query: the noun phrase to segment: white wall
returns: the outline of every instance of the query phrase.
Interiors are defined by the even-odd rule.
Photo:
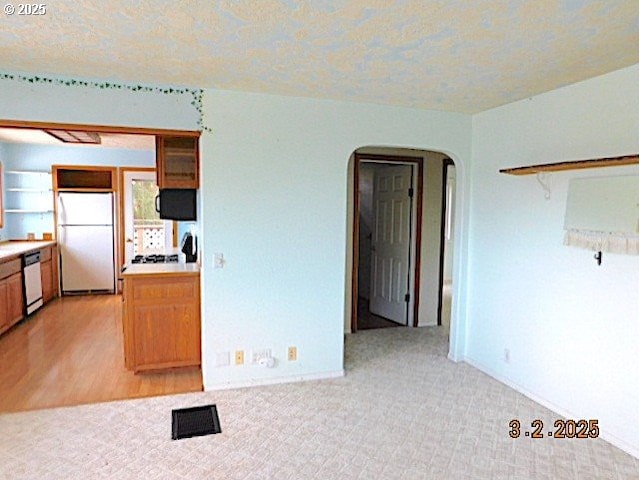
[[[0,119],[89,124],[113,126],[125,126],[193,130],[197,129],[199,114],[191,104],[193,97],[187,94],[166,94],[155,92],[135,92],[110,88],[106,89],[38,83],[29,83],[17,80],[0,80]]]
[[[204,381],[206,389],[294,378],[340,374],[343,367],[343,329],[346,307],[346,276],[350,276],[351,260],[347,254],[348,225],[347,166],[350,155],[358,147],[369,145],[419,148],[446,152],[464,166],[470,152],[470,117],[466,115],[373,105],[225,91],[207,90],[205,94],[205,121],[211,125],[214,133],[203,135],[203,204],[204,298]],[[250,350],[269,347],[281,362],[272,370],[249,365],[216,367],[216,353]],[[211,269],[212,255],[222,252],[228,264],[222,269]],[[298,346],[299,362],[282,361],[289,345]],[[463,344],[454,340],[452,346],[453,352]]]
[[[551,177],[551,199],[547,202],[535,176],[518,177],[498,174],[500,168],[567,160],[615,156],[638,152],[638,65],[473,116],[473,141],[471,219],[469,231],[469,274],[468,281],[467,358],[471,363],[569,418],[599,419],[602,437],[638,456],[638,257],[604,253],[602,266],[597,266],[591,251],[563,246],[563,224],[568,182],[571,178],[629,174],[638,175],[638,166],[556,173]],[[510,364],[503,360],[505,348],[510,350]]]
[[[87,146],[19,144],[15,143],[5,143],[5,158],[11,169],[34,170],[50,170],[52,165],[85,165],[108,166],[132,166],[155,167],[155,150],[147,150],[112,148]]]

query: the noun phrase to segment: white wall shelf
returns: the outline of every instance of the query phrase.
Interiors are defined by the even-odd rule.
[[[5,211],[7,215],[7,225],[10,237],[16,239],[26,239],[29,233],[34,233],[38,236],[45,232],[53,232],[53,219],[54,201],[52,179],[51,173],[43,170],[14,170],[5,170]]]
[[[4,209],[5,213],[39,213],[44,214],[53,213],[53,210],[47,210],[27,209]]]
[[[532,165],[520,167],[501,169],[500,173],[515,175],[528,175],[546,172],[551,172],[590,168],[597,168],[638,164],[638,155],[628,155],[624,156],[571,161],[567,161],[544,164]]]
[[[8,174],[23,175],[50,175],[51,173],[47,171],[29,170],[10,170],[5,172]]]

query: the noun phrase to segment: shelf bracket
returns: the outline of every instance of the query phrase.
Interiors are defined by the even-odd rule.
[[[540,184],[544,192],[544,196],[545,200],[550,200],[551,196],[551,192],[550,183],[551,177],[545,172],[536,172],[536,181]]]

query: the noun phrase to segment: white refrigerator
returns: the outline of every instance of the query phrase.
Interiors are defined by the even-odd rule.
[[[63,294],[84,293],[113,293],[115,289],[114,209],[113,193],[85,193],[65,192],[58,195],[57,214],[57,238],[60,249],[61,287]]]

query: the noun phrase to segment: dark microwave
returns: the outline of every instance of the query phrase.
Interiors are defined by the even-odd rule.
[[[161,189],[156,199],[156,209],[159,214],[161,219],[169,220],[188,221],[196,221],[196,189]]]

